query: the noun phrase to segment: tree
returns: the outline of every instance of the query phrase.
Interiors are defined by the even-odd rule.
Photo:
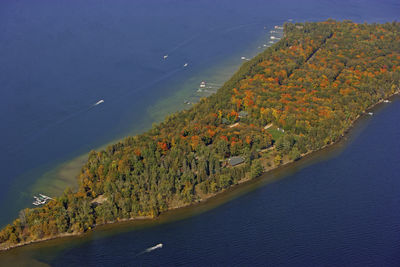
[[[299,151],[295,146],[291,151],[289,155],[290,159],[295,160],[297,160],[301,158],[301,155]]]
[[[279,154],[275,156],[274,160],[275,166],[279,166],[281,164],[282,160],[281,154],[280,156]]]
[[[258,159],[257,161],[253,161],[252,165],[251,166],[251,178],[255,178],[259,176],[263,173],[263,167]]]

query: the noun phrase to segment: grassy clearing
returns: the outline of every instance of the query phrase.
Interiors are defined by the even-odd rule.
[[[276,127],[272,127],[268,129],[267,132],[270,133],[275,141],[277,140],[285,134],[281,131],[279,131]]]

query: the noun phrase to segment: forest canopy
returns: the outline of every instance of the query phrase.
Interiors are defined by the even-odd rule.
[[[340,22],[329,20],[316,23],[288,23],[284,25],[284,37],[277,43],[243,65],[215,94],[201,100],[191,108],[171,115],[145,133],[127,138],[100,151],[91,151],[79,175],[79,188],[77,192],[68,189],[60,196],[40,207],[21,210],[19,217],[0,232],[0,246],[5,247],[55,236],[65,233],[78,233],[87,231],[97,225],[132,218],[157,216],[164,211],[193,203],[211,196],[242,181],[257,178],[262,172],[275,168],[284,163],[299,159],[305,154],[322,148],[340,139],[356,119],[373,105],[399,91],[400,71],[400,23],[372,24],[359,24],[348,21]],[[242,163],[233,166],[228,162],[231,157],[242,159]]]

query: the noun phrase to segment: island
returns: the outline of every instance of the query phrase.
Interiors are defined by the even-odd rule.
[[[281,40],[241,66],[239,70],[214,94],[201,100],[191,107],[173,114],[143,134],[126,138],[102,151],[91,151],[79,175],[79,187],[77,191],[67,188],[63,194],[41,206],[22,210],[17,219],[0,231],[0,249],[4,250],[42,240],[84,233],[99,225],[122,221],[156,217],[163,212],[201,202],[233,186],[257,178],[263,173],[300,159],[306,155],[335,143],[343,137],[357,119],[378,103],[383,102],[393,95],[399,93],[400,83],[400,22],[381,24],[359,24],[348,21],[327,20],[323,22],[289,23],[284,24],[284,35]]]

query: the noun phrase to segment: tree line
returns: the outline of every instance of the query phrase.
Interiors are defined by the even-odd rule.
[[[21,210],[19,218],[0,231],[0,242],[2,246],[35,240],[60,234],[85,232],[97,225],[140,216],[154,217],[166,210],[195,202],[226,189],[244,179],[254,179],[264,171],[278,166],[286,161],[297,160],[305,153],[319,149],[338,140],[358,116],[373,104],[399,90],[400,72],[400,24],[395,22],[383,24],[359,24],[348,21],[340,22],[329,20],[316,23],[288,23],[284,25],[284,37],[277,43],[243,65],[215,94],[201,100],[190,109],[174,113],[145,133],[125,139],[100,151],[91,151],[79,177],[79,188],[77,192],[68,189],[60,196],[40,207]],[[245,162],[234,167],[229,165],[228,158],[239,155]]]

